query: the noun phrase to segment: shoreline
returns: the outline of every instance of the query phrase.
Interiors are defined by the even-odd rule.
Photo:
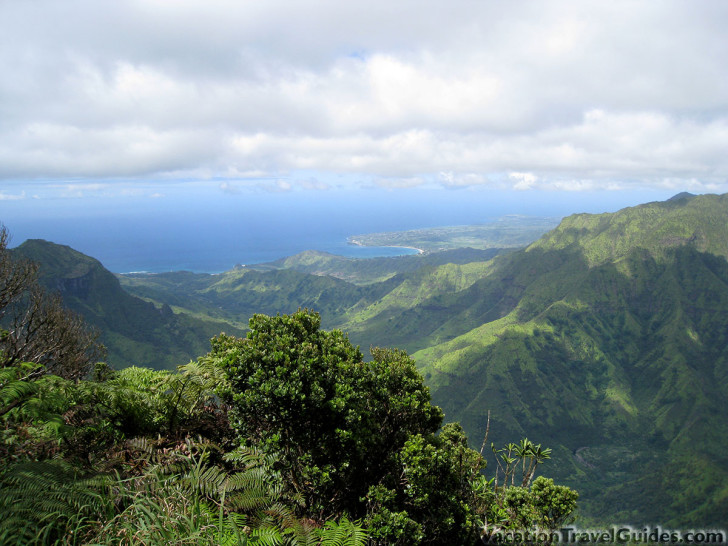
[[[364,248],[403,248],[417,251],[418,254],[424,254],[426,250],[415,247],[403,245],[370,245],[364,244],[354,239],[348,239],[347,243],[354,246],[358,246]]]
[[[387,246],[390,248],[406,248],[408,249],[415,250],[420,254],[424,254],[425,250],[415,247],[399,245],[395,245],[393,246]]]

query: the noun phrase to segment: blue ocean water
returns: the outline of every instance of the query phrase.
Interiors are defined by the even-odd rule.
[[[231,269],[237,264],[251,264],[271,261],[311,249],[352,257],[392,256],[417,252],[409,249],[382,247],[361,247],[349,244],[346,236],[354,234],[333,223],[330,227],[285,215],[286,222],[277,222],[258,215],[232,215],[228,213],[203,221],[190,216],[159,214],[151,218],[130,215],[108,216],[102,219],[90,218],[39,220],[29,229],[21,225],[19,230],[10,225],[13,241],[19,243],[28,238],[41,238],[69,246],[100,260],[105,267],[114,272],[159,272],[183,270],[214,273]]]
[[[347,237],[357,234],[487,222],[505,214],[524,214],[559,217],[575,212],[604,210],[603,200],[594,205],[581,206],[580,201],[514,192],[408,191],[294,192],[275,194],[249,192],[231,195],[192,188],[178,188],[175,193],[161,198],[139,197],[88,197],[81,199],[49,199],[0,202],[0,221],[12,232],[12,247],[29,238],[40,238],[66,245],[100,260],[107,269],[118,273],[138,271],[157,272],[184,270],[215,273],[231,269],[237,264],[252,264],[270,261],[312,249],[353,257],[389,256],[416,252],[408,249],[359,247],[348,244]]]

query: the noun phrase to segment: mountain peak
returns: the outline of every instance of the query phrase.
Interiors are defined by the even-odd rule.
[[[99,261],[67,246],[58,244],[42,239],[28,239],[12,251],[14,253],[43,265],[40,272],[41,278],[74,278],[86,275],[92,270],[103,270],[103,267]]]
[[[688,192],[681,192],[677,194],[668,199],[667,201],[671,202],[683,200],[689,200],[697,196]]]

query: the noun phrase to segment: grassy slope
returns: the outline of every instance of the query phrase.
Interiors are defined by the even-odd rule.
[[[266,271],[242,268],[218,275],[196,274],[184,272],[153,274],[127,274],[119,277],[123,287],[138,296],[157,303],[166,302],[176,310],[195,315],[213,317],[243,327],[253,313],[271,314],[292,312],[301,307],[313,308],[321,314],[325,328],[343,327],[355,342],[365,347],[382,344],[380,331],[389,329],[387,317],[420,303],[435,294],[450,294],[461,290],[481,277],[488,268],[487,261],[458,264],[448,262],[487,258],[500,252],[463,249],[458,252],[447,252],[418,256],[370,260],[353,260],[321,253],[307,252],[277,263]],[[355,271],[360,265],[368,267],[356,277],[361,281],[371,275],[384,275],[388,279],[382,282],[355,284],[319,272],[324,271]],[[317,270],[317,274],[302,272],[299,268]],[[419,341],[420,336],[410,335],[410,341]],[[290,269],[273,269],[286,266]],[[399,267],[405,272],[396,272]]]
[[[667,249],[684,245],[688,245],[698,250],[728,257],[728,238],[726,232],[728,217],[728,194],[719,196],[707,195],[645,204],[637,207],[624,209],[616,213],[603,215],[582,214],[566,217],[559,226],[531,245],[530,250],[539,248],[556,249],[571,247],[580,249],[590,265],[618,259],[635,247],[644,248],[654,255],[660,255]]]
[[[156,302],[168,302],[176,308],[187,313],[210,316],[244,327],[251,316],[256,313],[273,315],[277,313],[291,313],[300,308],[312,308],[320,312],[327,327],[333,327],[349,309],[358,304],[365,305],[382,297],[391,287],[390,281],[369,286],[357,286],[333,277],[313,275],[292,270],[277,270],[264,272],[243,268],[216,275],[167,273],[151,275],[125,275],[120,277],[123,286],[132,293]]]

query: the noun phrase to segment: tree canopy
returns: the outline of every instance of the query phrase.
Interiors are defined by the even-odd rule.
[[[360,499],[366,495],[369,485],[377,483],[392,469],[397,451],[413,434],[433,434],[440,427],[443,415],[440,409],[430,404],[430,395],[412,361],[403,351],[376,348],[372,350],[373,361],[365,362],[359,349],[351,344],[342,331],[321,331],[319,314],[304,310],[293,314],[273,317],[255,315],[250,321],[250,333],[243,339],[220,336],[212,340],[212,352],[205,358],[217,362],[225,370],[229,381],[227,390],[221,390],[222,398],[231,406],[231,422],[242,440],[252,442],[278,457],[280,468],[290,485],[292,495],[301,495],[305,509],[324,515],[336,515],[346,511],[357,516],[363,515],[364,505]]]

